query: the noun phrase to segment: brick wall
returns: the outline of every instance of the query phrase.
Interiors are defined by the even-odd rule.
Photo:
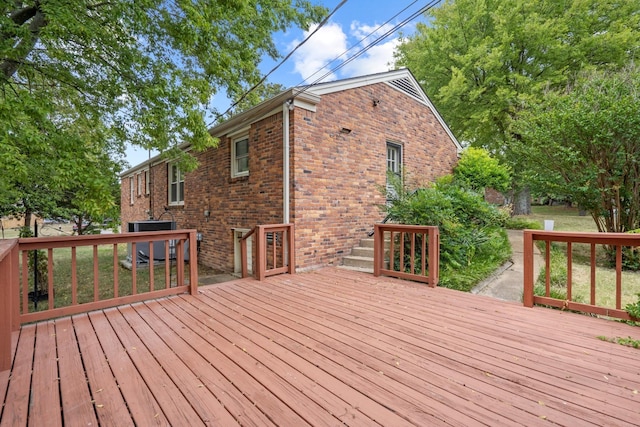
[[[380,190],[386,183],[386,144],[391,142],[402,146],[403,165],[409,185],[413,187],[431,182],[437,177],[449,173],[457,160],[456,146],[427,107],[382,83],[376,85],[324,95],[315,113],[298,109],[295,113],[294,145],[292,158],[293,182],[292,222],[296,223],[296,267],[304,269],[339,263],[342,256],[347,255],[355,244],[385,216],[378,207],[386,201]],[[341,133],[342,128],[350,129],[351,133]],[[374,99],[381,101],[374,107]]]
[[[127,231],[127,222],[149,219],[150,197],[146,192],[146,175],[144,171],[139,171],[131,175],[121,179],[121,216],[122,230]],[[131,180],[133,180],[134,189],[133,204],[131,199],[130,184]],[[138,187],[138,180],[140,180],[140,187]]]
[[[379,188],[384,186],[386,179],[386,143],[391,142],[402,146],[405,171],[410,185],[426,184],[437,177],[450,172],[457,159],[456,147],[427,107],[383,83],[323,96],[314,113],[300,108],[290,112],[291,168],[291,220],[296,226],[296,268],[307,269],[338,263],[384,216],[378,206],[386,202]],[[283,223],[282,158],[283,112],[278,112],[251,125],[249,132],[249,177],[231,178],[231,138],[221,138],[217,148],[194,154],[200,165],[197,170],[185,176],[184,206],[168,206],[168,213],[163,213],[167,202],[167,163],[154,166],[151,170],[151,197],[144,208],[136,202],[130,206],[128,180],[123,180],[122,202],[123,224],[133,219],[146,219],[144,209],[153,210],[153,218],[176,219],[179,228],[195,228],[204,235],[198,260],[205,265],[224,271],[234,271],[234,243],[233,228],[249,229],[259,224]],[[341,128],[351,129],[350,133],[340,133]],[[209,219],[204,216],[205,209],[211,213]],[[377,106],[373,106],[373,98],[380,101]]]

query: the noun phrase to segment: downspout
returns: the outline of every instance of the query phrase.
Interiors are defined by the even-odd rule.
[[[289,113],[292,106],[292,100],[288,100],[283,105],[283,223],[287,225],[290,221],[290,189],[290,139],[289,124],[290,120]]]

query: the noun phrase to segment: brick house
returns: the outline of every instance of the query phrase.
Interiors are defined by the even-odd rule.
[[[413,185],[425,184],[451,171],[457,160],[461,147],[410,72],[401,68],[393,71],[288,90],[210,129],[210,133],[219,139],[219,147],[195,154],[200,166],[193,172],[182,175],[177,166],[159,158],[152,158],[124,172],[121,177],[121,218],[125,231],[127,222],[154,218],[175,219],[179,228],[195,228],[203,235],[199,257],[202,264],[224,271],[239,271],[239,237],[255,226],[261,224],[295,223],[296,269],[303,270],[337,264],[385,215],[379,207],[386,202],[381,189],[385,187],[388,169],[398,172],[401,168]]]

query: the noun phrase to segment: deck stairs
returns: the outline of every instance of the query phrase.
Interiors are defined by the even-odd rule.
[[[373,273],[374,269],[374,238],[371,237],[361,239],[358,245],[352,249],[351,254],[344,257],[343,259],[341,268],[362,272]]]

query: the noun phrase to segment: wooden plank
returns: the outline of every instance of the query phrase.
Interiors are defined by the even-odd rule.
[[[183,325],[189,325],[190,329],[182,331],[190,342],[197,342],[207,352],[199,352],[204,356],[254,403],[263,412],[277,425],[284,425],[299,426],[308,425],[309,421],[304,418],[309,413],[305,410],[309,403],[303,401],[299,401],[296,394],[292,392],[283,396],[282,389],[292,391],[285,386],[281,387],[282,381],[274,374],[260,368],[261,364],[254,363],[247,369],[237,363],[244,353],[242,349],[216,335],[206,324],[207,320],[201,314],[184,311],[183,307],[173,300],[160,301],[164,307]],[[197,321],[191,315],[199,315],[202,321]],[[291,397],[290,401],[285,399]]]
[[[29,418],[29,426],[40,426],[45,425],[54,427],[62,425],[59,383],[60,377],[58,371],[55,332],[55,326],[53,321],[38,323],[36,327],[36,338],[31,389],[31,398]]]
[[[230,312],[217,304],[209,305],[212,301],[201,298],[188,301],[198,310],[209,316],[209,325],[215,329],[217,333],[229,340],[233,340],[234,344],[242,348],[245,353],[250,355],[271,371],[286,374],[283,378],[311,399],[321,405],[327,413],[334,414],[342,421],[350,425],[370,426],[376,421],[386,420],[386,424],[401,425],[406,424],[405,420],[393,413],[387,408],[381,405],[377,405],[363,394],[358,391],[345,386],[343,382],[330,376],[316,365],[296,356],[293,352],[284,349],[274,341],[277,334],[272,331],[266,334],[256,334],[257,329],[248,328],[240,321],[230,321],[229,316]],[[368,416],[362,413],[362,407],[372,407],[372,415]]]
[[[157,301],[144,303],[144,308],[139,305],[135,307],[139,314],[154,323],[155,331],[172,350],[178,358],[182,359],[189,365],[191,370],[207,388],[234,417],[241,424],[247,426],[275,426],[268,416],[259,410],[257,405],[249,398],[253,393],[244,393],[236,387],[243,385],[243,381],[237,379],[233,372],[232,362],[227,360],[223,355],[217,355],[215,349],[208,348],[208,344],[198,339],[196,335],[175,318],[170,312]],[[224,375],[235,378],[232,382]],[[249,389],[257,389],[252,384]]]
[[[76,336],[79,350],[82,356],[91,396],[90,402],[94,407],[98,418],[101,425],[112,426],[123,426],[132,424],[133,420],[114,374],[98,339],[96,333],[88,315],[84,314],[72,317],[72,321]],[[100,334],[106,334],[102,330]]]
[[[62,404],[64,425],[72,425],[97,426],[98,424],[89,387],[89,382],[86,376],[83,364],[71,318],[56,319],[55,326],[55,334],[58,351],[58,360],[60,380],[60,392]]]
[[[428,419],[429,426],[450,423],[458,425],[470,425],[483,419],[493,425],[500,425],[499,417],[478,413],[482,409],[464,399],[458,399],[455,393],[455,386],[447,378],[443,382],[444,386],[439,390],[429,386],[431,399],[427,401],[423,392],[425,388],[423,383],[412,388],[407,386],[407,379],[410,375],[402,381],[390,381],[398,365],[388,363],[397,352],[397,348],[381,361],[376,361],[365,351],[360,351],[355,348],[365,341],[361,334],[352,340],[342,337],[342,327],[329,328],[330,321],[326,317],[320,322],[310,319],[309,328],[304,325],[298,328],[293,326],[298,322],[282,319],[283,324],[292,325],[293,332],[280,329],[296,341],[305,343],[304,347],[298,350],[311,358],[310,362],[328,369],[337,378],[342,378],[355,389],[364,390],[371,400],[379,402],[386,402],[385,406],[414,423],[424,422]],[[293,318],[301,314],[287,303],[283,303],[283,309],[276,308],[278,298],[274,298],[275,303],[260,298],[253,309],[261,318],[253,328],[262,323],[274,325],[279,316],[286,316],[290,309],[294,311]],[[245,294],[232,299],[235,306],[247,299]],[[451,412],[452,407],[467,409],[464,414]],[[274,314],[269,316],[261,307],[265,307]],[[393,402],[388,401],[389,394],[394,396]],[[395,423],[383,422],[384,425],[394,425]],[[305,348],[310,348],[312,352],[306,353]],[[459,394],[465,388],[460,386]],[[364,405],[358,404],[362,411]],[[221,295],[216,295],[216,299],[220,299]],[[324,358],[316,358],[321,354]],[[492,404],[499,407],[498,402]],[[250,315],[243,313],[245,318]]]
[[[34,350],[36,325],[28,325],[21,328],[10,379],[4,402],[4,407],[2,411],[2,418],[0,421],[0,427],[26,426],[27,425],[31,388],[31,379],[32,365]]]
[[[216,412],[206,410],[207,404],[213,405],[213,401],[206,402],[201,389],[201,384],[181,361],[164,346],[159,345],[159,340],[153,331],[147,327],[131,306],[123,306],[118,311],[110,310],[106,314],[111,324],[147,386],[165,413],[170,425],[186,425],[190,426],[205,425],[205,421],[227,426],[235,421],[229,415],[225,417],[223,411]],[[139,334],[147,333],[146,341],[157,345],[149,349]],[[174,368],[183,370],[179,374],[175,372]],[[155,357],[161,358],[162,365]]]
[[[127,348],[122,345],[106,317],[104,312],[91,312],[89,316],[94,329],[99,332],[97,336],[103,352],[111,367],[113,375],[126,402],[132,418],[135,423],[141,425],[169,425],[168,419],[134,364],[129,357]],[[115,309],[106,310],[106,312],[115,311]]]
[[[485,338],[479,342],[478,346],[480,353],[469,352],[469,357],[478,357],[482,360],[481,350],[486,343],[486,338]],[[549,383],[547,387],[547,393],[552,396],[558,392],[554,390],[559,386],[557,384],[553,384]],[[463,340],[467,339],[464,334],[469,335],[469,331],[467,329],[463,329],[460,337],[454,339],[453,341],[458,340]],[[451,334],[450,328],[448,327],[448,323],[443,324],[448,330],[446,335],[442,337],[438,337],[446,342],[447,336]],[[597,390],[593,392],[601,394],[600,398],[606,400],[608,395],[608,394],[602,392],[598,392]],[[559,370],[556,378],[563,378],[567,373]],[[554,369],[557,367],[553,366],[553,360],[548,367],[541,367],[542,370],[549,369]],[[573,385],[571,385],[567,391],[568,396],[570,401],[570,396],[573,391]],[[573,352],[573,359],[567,359],[565,362],[569,365],[571,364],[572,360],[575,359],[576,354]],[[601,382],[598,388],[608,388],[608,384]],[[627,397],[632,398],[627,388],[624,392]],[[521,357],[526,361],[528,358],[526,351]],[[628,410],[625,408],[620,408],[619,411],[623,413]],[[361,297],[357,296],[353,296],[357,301],[361,301]],[[514,375],[517,375],[518,368],[514,368]],[[590,391],[590,387],[588,385],[585,390],[587,393]],[[395,304],[384,304],[389,307],[394,307]],[[435,339],[433,344],[438,345],[439,340]],[[615,415],[618,411],[611,411],[611,416]],[[492,355],[487,359],[491,360],[497,355]],[[325,307],[327,305],[322,303],[318,305],[321,307]],[[366,293],[363,292],[362,299],[366,298]],[[593,407],[603,406],[598,403]],[[381,296],[376,294],[374,298],[378,298]],[[509,362],[508,358],[504,358],[505,362]],[[398,315],[405,315],[404,311]],[[535,354],[535,347],[531,349]],[[597,342],[598,340],[594,339],[591,341]],[[475,319],[475,323],[477,324],[478,319]],[[386,326],[382,325],[379,327],[383,328]],[[455,318],[452,315],[452,322]],[[623,388],[620,388],[619,391],[623,391]],[[368,290],[369,294],[371,294],[371,290]],[[401,333],[406,334],[406,330]],[[489,337],[493,336],[490,333],[488,336]],[[497,357],[501,354],[499,351]],[[595,384],[596,388],[599,384]],[[593,399],[597,401],[597,397]],[[317,306],[318,301],[315,301]],[[630,416],[629,412],[626,414]],[[437,315],[439,313],[433,313]],[[555,342],[552,339],[551,342]],[[609,370],[609,367],[605,368]],[[608,389],[607,392],[611,392]],[[632,385],[632,383],[627,385]]]

